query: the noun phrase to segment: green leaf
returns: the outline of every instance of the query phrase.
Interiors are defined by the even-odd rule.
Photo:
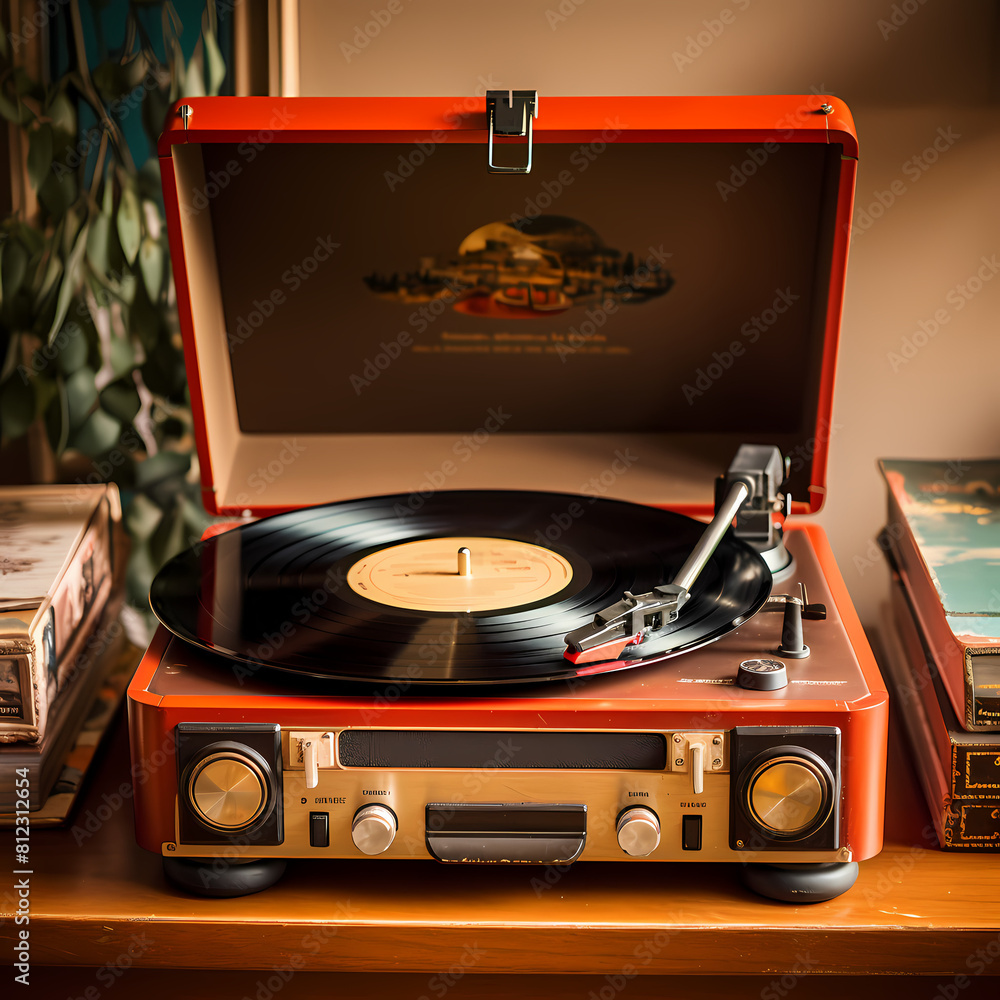
[[[64,448],[68,428],[66,412],[65,385],[57,383],[58,394],[51,401],[45,413],[45,424],[46,434],[51,448],[57,455],[61,454]]]
[[[117,229],[123,252],[129,265],[134,264],[139,249],[141,237],[141,211],[138,198],[134,190],[130,186],[123,189],[117,217]]]
[[[130,372],[134,366],[135,360],[135,354],[132,346],[128,339],[111,334],[109,358],[112,372],[115,378],[119,378]]]
[[[109,269],[108,250],[112,221],[109,215],[102,211],[92,220],[89,231],[86,250],[87,258],[92,268],[101,275],[107,274]]]
[[[79,428],[87,422],[95,405],[98,401],[98,395],[95,383],[95,372],[88,366],[84,366],[76,371],[65,380],[65,390],[68,409],[69,425],[71,429]]]
[[[147,354],[155,350],[159,342],[162,317],[160,313],[149,300],[145,287],[139,286],[136,291],[128,310],[126,321],[128,330],[131,335],[137,338]]]
[[[13,372],[17,366],[22,356],[21,349],[21,343],[22,339],[21,335],[15,332],[11,334],[8,343],[5,356],[0,363],[0,383],[4,382]]]
[[[0,435],[9,440],[21,437],[28,429],[34,421],[36,412],[34,387],[31,381],[26,381],[19,376],[15,376],[8,379],[0,388]]]
[[[82,281],[81,266],[87,243],[89,225],[85,223],[77,237],[72,251],[67,260],[57,300],[56,312],[46,341],[51,343],[56,332],[61,326],[65,318],[70,304]]]
[[[157,302],[162,284],[164,256],[162,246],[150,237],[146,237],[142,241],[139,252],[139,263],[147,292],[152,303]]]
[[[162,520],[150,539],[150,552],[155,565],[161,566],[169,559],[183,550],[187,544],[187,533],[182,510],[179,504],[175,504],[172,508],[164,512]]]
[[[2,263],[0,267],[0,279],[2,283],[4,300],[12,299],[21,287],[26,272],[29,254],[17,238],[10,237],[4,245]]]
[[[63,262],[56,250],[55,242],[53,240],[52,252],[47,265],[41,285],[36,298],[36,306],[42,308],[50,293],[57,283],[63,272]]]
[[[191,458],[190,454],[166,450],[162,450],[137,464],[136,471],[136,489],[147,490],[166,479],[181,478],[189,471]]]
[[[83,368],[87,361],[89,347],[85,333],[79,325],[71,322],[64,325],[57,335],[55,342],[58,351],[56,358],[60,371],[65,375],[69,376]]]
[[[43,375],[37,375],[33,381],[36,399],[35,412],[36,418],[43,416],[51,403],[58,396],[59,388],[55,380]]]
[[[32,112],[24,103],[19,101],[15,103],[0,91],[0,115],[8,121],[17,124],[22,125],[26,124],[34,117]]]
[[[218,95],[226,74],[226,66],[213,31],[206,31],[203,36],[205,45],[205,54],[208,73],[208,91],[210,95]]]
[[[142,493],[136,493],[123,514],[123,519],[132,539],[137,540],[145,540],[151,536],[162,519],[163,513],[155,503]]]
[[[70,446],[89,456],[96,456],[104,453],[115,447],[118,442],[121,432],[121,426],[120,422],[98,408],[87,419],[79,430],[70,438]]]
[[[23,66],[15,66],[13,73],[13,79],[16,91],[20,95],[29,94],[36,88],[36,84]]]
[[[124,423],[130,423],[138,412],[141,406],[141,401],[135,385],[129,381],[122,380],[110,384],[100,392],[100,402],[103,409]]]
[[[53,146],[53,134],[51,126],[42,123],[38,128],[31,132],[29,136],[29,149],[27,159],[27,166],[29,177],[33,187],[36,191],[40,190],[52,166]]]
[[[44,177],[41,185],[38,189],[38,197],[44,207],[54,218],[59,219],[63,217],[75,198],[75,180],[72,176],[72,170],[65,173],[51,169]]]
[[[76,112],[72,102],[63,90],[58,90],[52,98],[48,106],[47,111],[51,121],[53,129],[71,136],[75,136],[77,131],[76,122]]]

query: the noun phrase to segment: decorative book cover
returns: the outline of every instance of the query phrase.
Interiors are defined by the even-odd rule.
[[[78,667],[79,653],[108,600],[112,587],[115,527],[122,519],[117,487],[101,484],[66,486],[29,486],[0,488],[0,743],[40,740],[44,735],[48,713],[61,692],[70,686]]]
[[[895,706],[909,738],[914,763],[941,846],[946,850],[1000,850],[1000,734],[969,732],[961,727],[916,622],[913,607],[897,575],[891,587],[891,608],[885,616],[886,627],[882,632],[883,664]]]
[[[937,461],[884,460],[879,464],[888,486],[888,522],[884,537],[899,566],[900,577],[914,605],[917,621],[962,725],[968,730],[1000,730],[1000,459]]]

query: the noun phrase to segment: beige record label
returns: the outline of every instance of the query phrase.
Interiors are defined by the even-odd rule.
[[[369,554],[352,566],[347,575],[347,583],[355,593],[382,604],[418,611],[461,612],[488,611],[513,608],[543,600],[560,592],[572,579],[572,567],[568,561],[549,549],[529,543],[500,538],[450,536],[402,543]]]

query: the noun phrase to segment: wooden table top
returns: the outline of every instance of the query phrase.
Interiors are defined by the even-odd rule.
[[[494,973],[550,973],[630,980],[640,975],[733,974],[761,977],[757,992],[773,978],[802,972],[851,974],[890,973],[946,977],[977,970],[1000,975],[1000,856],[947,854],[937,850],[927,812],[893,720],[888,788],[886,846],[879,857],[863,863],[856,887],[835,901],[797,907],[761,899],[741,886],[733,865],[581,863],[562,872],[531,867],[446,866],[431,862],[297,861],[275,887],[251,897],[218,901],[182,895],[164,880],[159,859],[134,844],[131,805],[115,791],[127,780],[129,763],[125,719],[121,718],[96,778],[75,816],[75,829],[32,831],[31,965],[96,966],[125,960],[136,968],[234,970],[281,968],[417,974],[416,997],[435,974],[474,972],[484,986]],[[5,965],[13,935],[10,863],[5,861],[0,879],[0,935]],[[11,833],[3,831],[3,857],[14,858]],[[963,998],[979,994],[962,988]]]

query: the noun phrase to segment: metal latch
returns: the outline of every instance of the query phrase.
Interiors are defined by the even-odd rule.
[[[486,105],[488,121],[488,171],[496,173],[529,173],[532,165],[532,120],[538,116],[538,100],[537,91],[518,90],[486,91]],[[493,135],[514,137],[527,136],[527,160],[525,166],[508,166],[498,165],[493,162]]]

